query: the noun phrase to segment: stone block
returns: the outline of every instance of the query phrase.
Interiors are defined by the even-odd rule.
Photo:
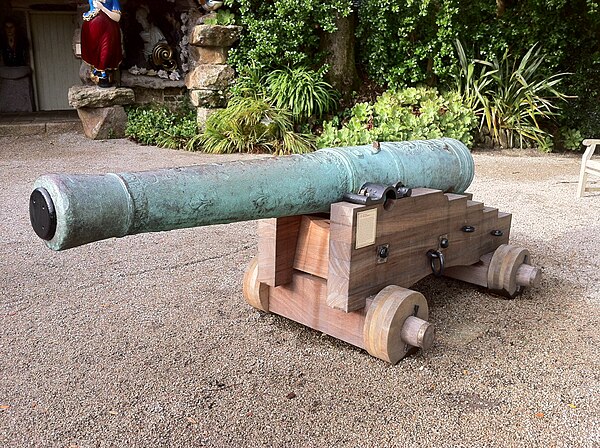
[[[194,46],[215,47],[230,47],[239,39],[242,27],[234,25],[229,25],[225,26],[221,25],[213,25],[201,24],[193,27],[190,33],[190,45]]]
[[[199,47],[189,46],[189,58],[197,64],[214,64],[218,65],[226,63],[228,54],[228,49],[224,47]]]
[[[212,108],[224,108],[227,103],[227,99],[223,91],[210,90],[206,89],[201,89],[197,90],[190,90],[189,93],[191,102],[195,107]]]
[[[206,122],[211,115],[218,111],[223,109],[205,108],[198,108],[197,111],[197,119],[198,129],[203,132],[206,126]]]
[[[0,124],[0,137],[4,137],[9,136],[13,137],[20,136],[38,135],[46,132],[46,127],[45,123],[10,123],[8,124]]]
[[[164,89],[156,89],[140,87],[133,87],[135,94],[136,101],[136,105],[157,104],[162,104],[164,100]]]
[[[125,130],[127,122],[127,116],[123,107],[119,105],[108,107],[94,107],[78,108],[77,111],[82,123],[84,132],[87,137],[91,139],[100,139],[121,138],[125,137]]]
[[[200,89],[223,90],[233,81],[235,74],[234,70],[229,65],[220,65],[202,64],[194,67],[186,76],[186,86],[190,89]]]
[[[95,86],[74,86],[69,89],[68,96],[69,104],[75,108],[103,108],[113,106],[131,104],[135,102],[135,98],[134,91],[129,88],[102,88]]]
[[[164,104],[170,109],[176,111],[180,108],[185,106],[187,100],[187,96],[182,95],[178,96],[169,96],[165,95],[164,98]]]
[[[138,75],[134,75],[124,70],[121,74],[121,86],[130,88],[141,87],[149,89],[183,88],[185,85],[183,80],[176,80],[164,79],[157,76]]]

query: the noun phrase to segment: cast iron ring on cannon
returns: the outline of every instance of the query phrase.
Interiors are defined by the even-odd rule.
[[[438,277],[443,275],[444,267],[444,254],[440,251],[431,249],[427,253],[427,257],[429,258],[432,272],[434,276]],[[435,259],[439,260],[439,268],[436,268]]]
[[[410,197],[412,194],[412,188],[406,187],[402,182],[398,182],[395,186],[397,200],[405,197]]]
[[[382,202],[385,209],[387,210],[391,208],[393,204],[393,200],[397,199],[397,191],[395,186],[390,185],[386,185],[368,182],[363,185],[359,191],[359,194],[366,196],[370,198],[375,202]]]
[[[397,199],[397,191],[395,185],[386,185],[368,182],[364,184],[357,193],[348,193],[344,195],[344,200],[352,203],[364,205],[372,205],[382,203],[385,210],[390,210],[394,204],[394,200]]]

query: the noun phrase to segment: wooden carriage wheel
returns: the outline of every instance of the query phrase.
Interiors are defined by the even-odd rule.
[[[243,294],[247,303],[256,309],[268,312],[269,310],[269,286],[258,281],[258,257],[254,257],[247,268],[243,281]]]
[[[394,364],[404,357],[412,348],[417,347],[427,349],[432,345],[435,333],[434,326],[427,322],[428,314],[428,307],[427,302],[423,295],[418,292],[396,286],[391,284],[379,292],[375,297],[366,315],[363,335],[365,348],[370,354],[374,356]]]
[[[503,244],[497,248],[493,255],[489,265],[487,278],[488,288],[492,291],[512,299],[522,292],[523,287],[534,286],[538,286],[541,276],[541,270],[530,265],[531,261],[531,257],[529,251],[520,247]]]

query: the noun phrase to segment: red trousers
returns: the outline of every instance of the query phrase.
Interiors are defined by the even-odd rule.
[[[81,41],[82,59],[94,68],[101,70],[117,69],[122,60],[121,35],[119,23],[112,20],[103,12],[99,12],[94,18],[89,21],[84,20],[81,32]]]

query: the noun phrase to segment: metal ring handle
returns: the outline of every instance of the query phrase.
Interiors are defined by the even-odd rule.
[[[427,252],[427,255],[430,261],[430,265],[434,276],[438,277],[443,275],[444,267],[444,256],[442,252],[432,249]],[[439,260],[439,268],[436,268],[436,259]]]

